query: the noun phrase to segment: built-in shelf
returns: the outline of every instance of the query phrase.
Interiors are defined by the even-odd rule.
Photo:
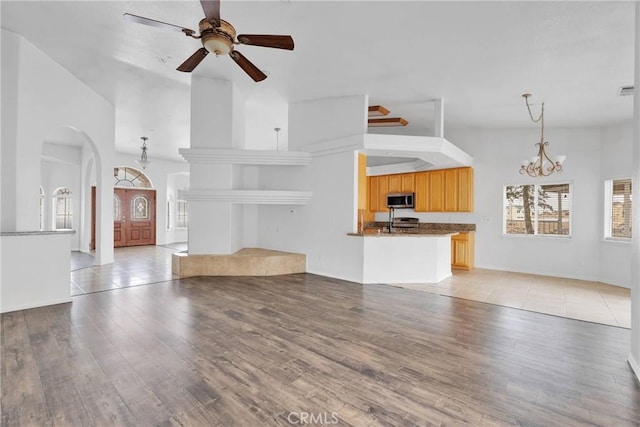
[[[224,149],[200,148],[180,148],[179,152],[185,160],[191,163],[224,164],[258,165],[297,166],[305,166],[311,163],[311,154],[307,152],[293,151],[263,150],[246,150]]]
[[[312,192],[304,191],[272,190],[238,190],[204,189],[199,189],[195,190],[184,190],[179,192],[179,197],[184,200],[191,201],[207,201],[222,202],[242,204],[292,205],[303,205],[308,203],[312,197]]]

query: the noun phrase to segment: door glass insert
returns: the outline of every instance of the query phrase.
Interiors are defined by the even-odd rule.
[[[131,204],[132,212],[131,216],[133,220],[145,220],[149,219],[149,204],[148,200],[145,196],[141,195],[137,195],[132,199]]]
[[[120,210],[121,208],[121,204],[120,199],[115,193],[113,196],[113,204],[114,208],[113,215],[113,220],[118,222],[121,218]]]

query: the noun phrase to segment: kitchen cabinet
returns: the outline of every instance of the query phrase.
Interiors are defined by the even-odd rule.
[[[456,169],[458,170],[458,187],[457,185],[458,193],[457,198],[458,202],[457,209],[458,212],[473,212],[474,202],[474,178],[473,169],[470,167]]]
[[[415,212],[472,212],[474,192],[473,169],[469,167],[448,169],[368,177],[369,212],[387,212],[386,203],[386,193],[415,192]]]
[[[388,175],[388,193],[410,193],[414,192],[414,173],[405,173],[399,174]]]
[[[394,174],[392,175],[388,175],[388,192],[391,193],[397,193],[401,192],[402,186],[402,176],[399,174]]]
[[[358,152],[358,210],[367,210],[367,181],[366,170],[367,156],[364,154]]]
[[[437,170],[435,171],[429,171],[429,177],[428,196],[429,212],[445,212],[445,170]]]
[[[452,268],[470,270],[474,268],[475,237],[475,232],[462,232],[451,237],[451,258]]]
[[[369,176],[369,210],[372,212],[387,212],[386,201],[386,197],[389,190],[389,175],[382,175],[380,176]]]
[[[415,212],[425,212],[429,211],[429,172],[418,172],[414,174],[415,196]]]

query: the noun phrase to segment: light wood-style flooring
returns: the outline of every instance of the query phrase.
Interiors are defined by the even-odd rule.
[[[640,425],[640,389],[626,361],[630,346],[630,330],[384,285],[362,285],[309,274],[264,278],[191,278],[75,296],[72,303],[2,314],[1,329],[2,425],[102,426],[107,425],[259,426],[283,425],[423,426],[427,425],[630,426]]]

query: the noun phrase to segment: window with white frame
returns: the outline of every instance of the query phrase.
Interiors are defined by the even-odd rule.
[[[604,192],[605,208],[604,216],[605,222],[605,238],[616,239],[631,239],[632,235],[632,181],[629,177],[624,179],[618,179],[606,180]]]
[[[44,191],[42,187],[40,187],[39,211],[39,228],[40,230],[44,230],[44,203],[45,195]]]
[[[184,227],[184,228],[188,227],[188,202],[184,200],[176,200],[176,227]]]
[[[72,229],[72,202],[71,191],[65,187],[58,187],[54,193],[53,202],[55,211],[54,218],[54,227],[56,230],[61,229]]]
[[[513,185],[504,187],[504,233],[510,235],[540,235],[571,236],[572,190],[572,185],[568,183],[531,185]]]

